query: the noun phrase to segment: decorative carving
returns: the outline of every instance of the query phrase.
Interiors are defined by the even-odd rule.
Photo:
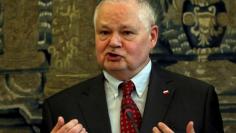
[[[37,1],[35,0],[31,1],[21,0],[14,0],[10,2],[4,1],[2,1],[2,5],[4,5],[4,23],[3,27],[4,33],[4,54],[0,56],[0,69],[3,70],[29,69],[39,67],[45,63],[45,56],[42,52],[38,52],[36,46],[38,38],[37,25],[38,16],[37,11]],[[18,8],[22,6],[23,8]]]
[[[50,48],[48,49],[50,53],[51,53],[53,58],[52,65],[53,68],[68,70],[71,66],[72,64],[71,62],[74,56],[78,54],[78,50],[76,46],[79,43],[78,38],[74,37],[69,40],[70,41],[64,42],[62,39],[60,42],[61,45],[63,45],[60,51],[60,53],[55,46],[48,47]],[[65,46],[64,44],[65,42]]]
[[[47,82],[44,93],[47,96],[73,85],[96,74],[99,69],[95,59],[94,40],[94,36],[93,21],[92,21],[94,9],[98,1],[92,0],[57,0],[53,2],[53,14],[52,27],[53,43],[48,48],[51,58],[50,70],[47,74]]]
[[[161,37],[157,46],[153,53],[153,57],[159,59],[158,54],[161,58],[165,57],[166,60],[204,60],[227,59],[236,59],[236,38],[235,40],[236,32],[236,21],[235,10],[236,2],[232,0],[223,0],[225,1],[217,0],[170,0],[166,1],[164,0],[160,0],[159,5],[156,10],[159,15],[158,24],[161,30]],[[180,21],[182,16],[182,22]]]
[[[223,29],[224,28],[220,27],[217,29],[215,29],[216,25],[216,18],[215,20],[216,14],[216,9],[214,6],[210,6],[209,8],[208,6],[208,11],[204,12],[200,12],[200,8],[199,7],[195,7],[194,10],[194,14],[190,12],[187,12],[182,15],[184,15],[183,20],[184,18],[183,23],[187,25],[189,23],[193,23],[191,22],[185,22],[187,21],[185,17],[188,15],[192,17],[193,15],[193,19],[190,19],[196,21],[195,25],[192,27],[191,28],[191,33],[196,36],[197,36],[199,41],[200,41],[197,45],[203,46],[203,47],[211,45],[209,44],[211,43],[207,40],[212,40],[211,36],[214,36],[219,37],[217,36],[223,33]]]
[[[51,44],[51,38],[50,31],[51,27],[46,24],[45,20],[50,22],[50,17],[53,15],[47,12],[41,13],[44,11],[43,7],[39,8],[41,3],[37,0],[33,0],[29,1],[25,0],[13,0],[11,1],[1,1],[0,5],[4,8],[4,12],[0,12],[0,30],[2,26],[4,30],[4,53],[0,57],[0,96],[1,94],[0,103],[0,115],[5,117],[2,119],[0,116],[0,126],[10,126],[8,127],[18,126],[32,131],[39,132],[38,126],[41,120],[41,113],[40,106],[42,102],[43,95],[43,91],[46,82],[46,78],[45,71],[47,71],[47,61],[44,53],[47,49],[47,45]],[[46,37],[45,41],[40,40],[40,34],[45,32]],[[0,40],[2,36],[2,30],[0,31]],[[2,45],[3,43],[0,42],[0,51]],[[40,15],[38,15],[38,8],[40,11]],[[7,123],[3,121],[12,121]],[[50,1],[46,0],[48,4]],[[38,31],[40,32],[38,35]],[[1,133],[1,127],[0,130]]]
[[[52,32],[51,34],[52,26],[51,28],[52,22],[52,1],[50,0],[39,0],[38,4],[40,12],[39,15],[39,36],[38,45],[39,49],[47,50],[48,46],[52,43]]]
[[[220,107],[222,114],[224,123],[225,131],[229,133],[235,131],[236,127],[235,123],[236,119],[235,115],[236,111],[236,105],[235,101],[236,97],[236,93],[235,89],[236,83],[235,81],[236,77],[235,73],[236,71],[235,67],[236,53],[236,1],[234,0],[158,0],[160,1],[151,0],[154,7],[156,7],[156,11],[158,15],[157,23],[160,28],[160,34],[159,43],[152,53],[152,59],[162,65],[166,66],[166,69],[205,81],[215,86],[220,100]]]
[[[214,4],[221,1],[219,0],[190,0],[193,5],[197,5],[201,7],[208,6],[211,4]]]
[[[79,44],[79,40],[76,34],[76,32],[77,34],[79,29],[74,29],[76,23],[74,22],[80,18],[80,14],[79,9],[75,7],[77,5],[74,0],[74,2],[70,3],[68,3],[66,7],[65,4],[58,4],[58,5],[55,9],[55,14],[59,15],[58,16],[54,18],[53,23],[54,27],[57,27],[53,29],[53,34],[62,36],[56,40],[56,44],[49,47],[48,50],[52,56],[52,67],[56,69],[65,70],[69,70],[72,66],[72,60],[77,54],[78,56],[78,49],[77,45]],[[75,35],[71,34],[70,30],[75,30]],[[63,19],[64,23],[63,23],[61,19]]]
[[[16,97],[31,97],[33,98],[41,96],[43,94],[42,90],[43,78],[41,73],[22,73],[18,74],[14,74],[6,75],[6,89]]]

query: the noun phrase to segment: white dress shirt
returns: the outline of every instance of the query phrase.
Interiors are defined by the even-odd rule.
[[[106,97],[110,121],[111,125],[112,133],[120,133],[120,112],[122,96],[122,91],[118,89],[119,84],[123,82],[123,81],[118,80],[105,71],[103,71],[104,75],[106,79],[105,83],[105,87]],[[131,79],[135,85],[136,89],[136,91],[133,91],[131,95],[132,98],[136,104],[142,116],[143,116],[144,108],[146,100],[148,87],[151,70],[151,61],[149,61],[149,63],[138,73]]]

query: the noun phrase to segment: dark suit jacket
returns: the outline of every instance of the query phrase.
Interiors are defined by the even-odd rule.
[[[219,109],[218,99],[213,87],[203,82],[163,70],[156,66],[152,66],[152,68],[148,92],[141,126],[140,133],[152,133],[152,129],[157,123],[161,121],[165,123],[176,132],[185,132],[186,125],[190,120],[194,121],[194,126],[196,133],[222,133],[223,131],[221,115]],[[104,87],[104,77],[102,74],[98,76],[76,85],[57,94],[45,100],[43,107],[43,120],[41,132],[44,133],[49,133],[56,123],[58,116],[63,116],[66,122],[76,117],[83,125],[89,133],[111,133],[111,129]],[[168,95],[163,94],[163,90],[170,90]]]

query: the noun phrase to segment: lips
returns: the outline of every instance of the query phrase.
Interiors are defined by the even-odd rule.
[[[107,60],[112,61],[120,61],[122,57],[122,56],[119,55],[115,53],[107,53],[106,58],[107,56]]]

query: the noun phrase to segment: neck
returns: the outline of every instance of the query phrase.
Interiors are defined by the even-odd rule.
[[[117,79],[122,81],[126,81],[131,79],[138,73],[149,63],[150,59],[148,60],[141,66],[139,68],[132,71],[133,70],[122,70],[112,71],[108,71],[106,70],[108,73]]]

